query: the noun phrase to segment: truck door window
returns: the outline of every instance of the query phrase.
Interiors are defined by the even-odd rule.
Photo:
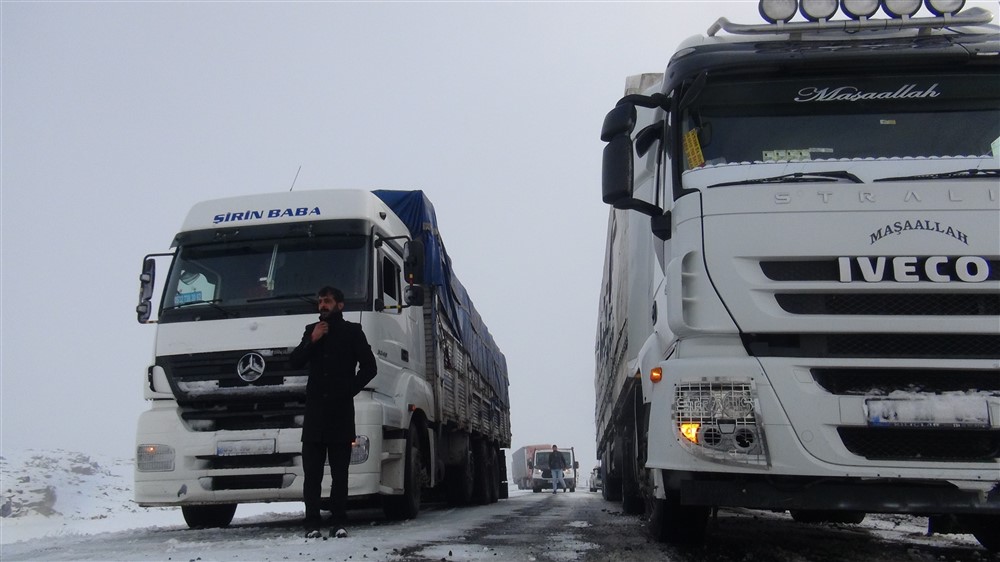
[[[387,310],[395,309],[396,313],[401,313],[400,302],[400,268],[388,256],[384,255],[381,258],[380,287],[381,297]]]

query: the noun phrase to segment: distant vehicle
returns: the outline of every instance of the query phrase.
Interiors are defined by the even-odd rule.
[[[190,527],[228,526],[239,503],[302,500],[301,437],[308,372],[290,365],[289,355],[301,339],[304,326],[317,319],[316,290],[329,283],[346,294],[345,318],[362,325],[378,362],[378,376],[355,397],[356,433],[349,476],[349,497],[379,500],[388,519],[416,518],[424,489],[442,490],[453,505],[490,503],[507,496],[505,449],[510,444],[507,363],[454,273],[437,228],[434,209],[422,191],[317,190],[253,195],[197,203],[191,210],[168,254],[147,256],[143,267],[138,321],[157,324],[153,362],[143,374],[144,397],[152,404],[138,419],[134,498],[140,506],[179,506]],[[169,266],[157,272],[157,257]]]
[[[552,488],[552,474],[549,468],[549,459],[552,455],[551,446],[549,448],[536,450],[532,464],[532,490],[537,493],[543,490]],[[578,480],[579,463],[575,458],[574,448],[570,447],[565,449],[560,448],[559,452],[563,457],[568,468],[564,469],[564,481],[570,492],[575,492],[576,484]]]
[[[1000,169],[1000,33],[989,10],[952,1],[928,0],[923,4],[934,17],[914,16],[922,2],[869,1],[833,2],[761,0],[759,10],[769,23],[737,24],[722,17],[707,33],[682,42],[663,73],[633,76],[603,124],[602,200],[610,206],[596,338],[595,421],[606,498],[621,502],[624,514],[645,513],[652,536],[671,543],[701,541],[714,506],[788,511],[796,521],[856,521],[869,512],[928,516],[936,533],[939,523],[972,534],[988,549],[1000,552],[1000,298]],[[871,17],[880,6],[890,17]]]
[[[532,488],[532,471],[530,467],[534,458],[535,452],[539,450],[544,450],[551,451],[552,444],[536,444],[534,445],[526,445],[516,450],[512,455],[512,473],[511,477],[516,484],[519,490],[526,490]]]
[[[599,490],[603,489],[603,479],[600,466],[597,466],[592,469],[590,477],[590,485],[589,492],[596,492]]]

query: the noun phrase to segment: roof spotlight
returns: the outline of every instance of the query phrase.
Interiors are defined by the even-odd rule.
[[[901,18],[913,16],[920,8],[922,3],[921,0],[881,0],[881,5],[886,14],[893,18]]]
[[[879,0],[841,0],[840,2],[842,11],[850,18],[856,20],[863,18],[868,18],[875,14],[878,9],[880,4]]]
[[[759,0],[759,11],[762,17],[770,23],[787,22],[794,16],[798,7],[796,0]]]
[[[837,12],[838,6],[838,0],[802,0],[800,6],[800,11],[807,20],[812,21],[827,20]]]
[[[925,0],[925,4],[928,10],[936,16],[953,15],[959,12],[964,6],[966,0]]]

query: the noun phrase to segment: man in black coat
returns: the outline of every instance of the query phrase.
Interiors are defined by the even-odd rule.
[[[306,326],[301,342],[291,354],[290,361],[293,367],[299,368],[309,364],[309,373],[306,391],[306,408],[302,432],[303,495],[305,506],[305,524],[307,536],[319,536],[321,489],[325,463],[328,457],[332,480],[330,495],[333,517],[330,523],[336,536],[346,536],[342,529],[345,521],[348,490],[348,474],[355,429],[354,397],[377,375],[376,361],[366,337],[359,324],[347,321],[343,318],[344,296],[340,290],[327,286],[317,292],[320,321]]]

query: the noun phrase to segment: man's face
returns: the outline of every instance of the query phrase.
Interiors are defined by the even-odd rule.
[[[327,318],[332,311],[336,309],[343,309],[343,303],[336,302],[332,296],[329,295],[319,296],[318,303],[318,308],[321,318]]]

